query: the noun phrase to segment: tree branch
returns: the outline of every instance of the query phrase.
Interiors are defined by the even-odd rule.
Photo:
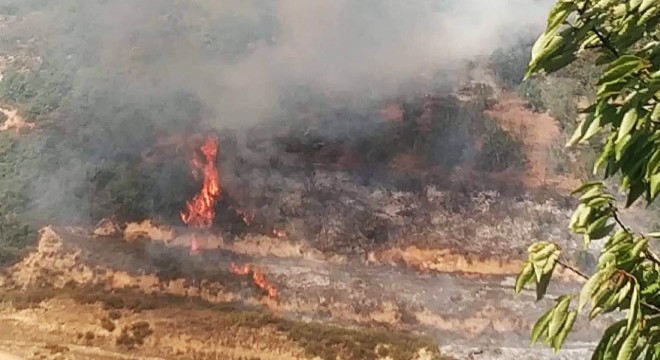
[[[562,261],[557,261],[557,263],[566,269],[574,273],[587,281],[590,278],[586,274]],[[657,313],[656,314],[656,315],[660,315],[660,308],[656,306],[643,301],[641,301],[640,304],[649,309]],[[627,276],[634,278],[634,276],[622,270],[619,270]]]
[[[635,235],[630,229],[626,227],[620,219],[618,215],[618,209],[612,205],[610,205],[611,211],[612,209],[612,214],[613,218],[616,222],[627,234],[631,235]],[[660,266],[660,258],[649,249],[647,248],[643,253],[647,259],[655,264],[655,265]]]
[[[612,212],[612,216],[615,221],[627,234],[632,235],[634,235],[633,234],[630,229],[627,228],[620,219],[618,215],[618,210],[614,205],[610,204],[610,208]]]
[[[655,305],[649,304],[643,301],[639,302],[644,306],[656,312],[657,313],[655,314],[660,313],[660,308],[656,307]],[[623,270],[617,270],[633,281],[634,281],[637,286],[639,285],[636,278],[631,274]]]
[[[557,263],[566,269],[570,271],[584,279],[587,280],[589,279],[589,276],[572,266],[560,260],[558,260]]]
[[[592,27],[591,30],[599,39],[603,44],[603,46],[611,52],[614,57],[618,58],[620,55],[616,48],[614,47],[607,37],[604,36],[596,27]]]
[[[612,44],[610,40],[594,26],[590,30],[597,36],[605,48],[609,50],[617,59],[620,55],[616,48]],[[584,3],[582,8],[578,8],[577,11],[580,16],[584,16],[588,6],[591,4],[588,0],[584,2]]]

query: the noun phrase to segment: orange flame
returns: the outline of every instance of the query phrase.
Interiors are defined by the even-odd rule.
[[[180,212],[181,220],[189,226],[200,228],[208,228],[212,225],[215,215],[215,202],[220,194],[219,177],[218,170],[216,166],[216,160],[218,152],[218,143],[215,137],[209,136],[205,142],[200,148],[203,159],[198,152],[195,152],[191,160],[192,172],[195,178],[203,177],[203,184],[199,193],[194,196],[192,200],[186,202],[186,209]],[[191,243],[191,253],[197,253],[197,244],[194,238]]]
[[[268,283],[263,272],[261,270],[254,267],[249,264],[245,264],[242,266],[238,266],[233,263],[230,266],[230,271],[235,274],[240,275],[248,275],[252,272],[252,278],[254,283],[261,289],[267,292],[268,296],[273,299],[277,298],[277,290],[272,284]]]

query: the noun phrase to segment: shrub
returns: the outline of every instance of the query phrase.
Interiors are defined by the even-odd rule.
[[[519,84],[523,79],[527,66],[531,57],[530,54],[531,45],[523,42],[507,47],[496,50],[491,57],[491,65],[496,76],[505,87],[513,88]]]
[[[146,338],[153,333],[149,323],[145,321],[139,321],[123,328],[119,336],[117,337],[116,342],[117,346],[127,349],[132,349],[139,346],[143,345]]]
[[[476,158],[477,169],[484,171],[501,171],[510,168],[523,168],[527,161],[523,151],[521,142],[514,138],[510,133],[495,124],[491,128],[490,132],[485,135],[485,141]]]
[[[101,320],[101,327],[106,330],[110,332],[113,332],[116,327],[113,321],[108,318],[104,318],[102,319]]]
[[[543,96],[541,88],[539,84],[541,80],[537,78],[533,78],[522,82],[517,86],[516,90],[519,95],[525,102],[527,108],[535,112],[542,112],[546,110],[545,104],[543,100]]]

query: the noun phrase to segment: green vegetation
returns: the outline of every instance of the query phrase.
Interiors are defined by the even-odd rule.
[[[548,18],[547,28],[534,46],[528,74],[557,71],[576,61],[577,57],[590,53],[603,68],[597,76],[596,94],[568,144],[573,145],[591,141],[598,144],[593,169],[594,174],[603,174],[606,179],[619,179],[619,189],[628,195],[624,206],[628,207],[640,200],[650,205],[660,192],[660,60],[660,4],[652,0],[616,2],[612,1],[562,0],[555,5]],[[570,222],[570,229],[583,237],[585,247],[605,238],[594,274],[588,275],[574,269],[561,260],[561,249],[555,244],[543,241],[530,245],[528,259],[516,282],[515,290],[518,294],[526,284],[536,283],[537,298],[543,298],[556,265],[565,267],[586,279],[580,294],[565,294],[556,299],[556,304],[543,315],[532,329],[532,344],[541,341],[559,351],[571,331],[577,317],[590,305],[589,320],[613,312],[625,312],[624,318],[611,324],[604,333],[591,359],[660,359],[660,258],[654,253],[660,233],[642,233],[622,223],[616,198],[609,193],[603,181],[586,182],[574,193],[580,196],[578,206]]]
[[[519,43],[508,46],[507,48],[498,49],[491,57],[491,66],[495,75],[500,81],[504,88],[515,88],[523,81],[524,73],[530,58],[530,54],[531,44]]]
[[[494,124],[489,126],[490,130],[485,137],[485,142],[476,157],[476,164],[478,169],[486,171],[501,171],[510,168],[523,168],[527,161],[522,149],[522,143],[511,135],[509,132]]]

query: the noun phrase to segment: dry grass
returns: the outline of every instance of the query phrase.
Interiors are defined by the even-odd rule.
[[[437,346],[432,339],[408,333],[375,328],[357,327],[348,328],[335,325],[316,323],[308,323],[277,317],[267,310],[259,308],[251,308],[235,303],[212,304],[197,298],[189,298],[171,295],[157,295],[140,293],[132,290],[108,291],[99,286],[78,286],[59,290],[45,289],[10,290],[3,293],[2,301],[11,301],[14,307],[31,307],[48,298],[57,297],[71,298],[82,304],[99,303],[113,315],[103,319],[100,326],[109,331],[114,331],[115,325],[111,318],[121,317],[120,310],[137,312],[155,309],[182,309],[212,311],[215,315],[212,319],[213,327],[229,329],[257,329],[270,328],[283,335],[289,340],[298,344],[310,358],[316,357],[327,360],[340,358],[374,360],[388,356],[394,359],[413,359],[419,349],[426,348],[434,354],[436,360],[450,360],[436,352]],[[141,346],[153,330],[148,322],[140,321],[123,327],[116,341],[117,345],[125,349],[131,349]],[[93,337],[85,339],[92,341]]]

